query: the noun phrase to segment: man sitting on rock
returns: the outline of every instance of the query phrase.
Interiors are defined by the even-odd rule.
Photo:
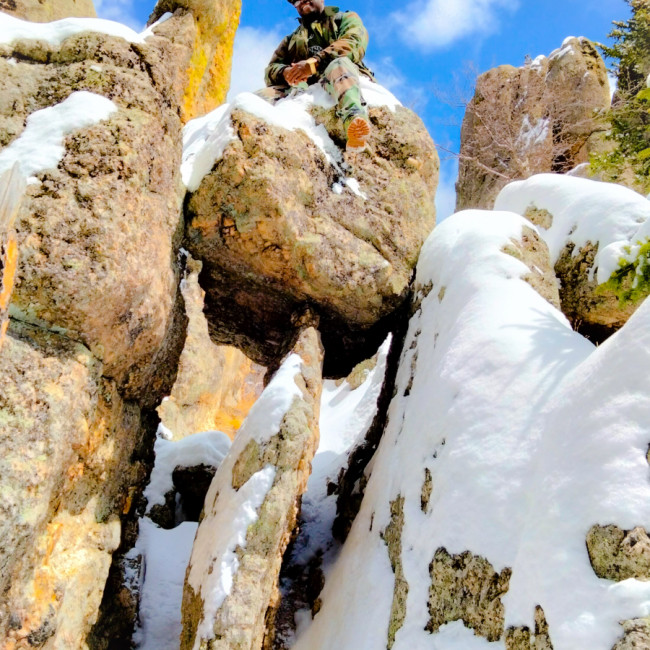
[[[325,7],[324,0],[288,0],[297,10],[300,16],[300,26],[291,34],[283,39],[266,69],[265,80],[267,87],[256,94],[273,103],[289,95],[293,88],[320,80],[326,90],[337,102],[337,114],[342,119],[347,138],[347,151],[364,150],[370,130],[368,115],[359,87],[359,72],[373,79],[372,73],[362,62],[368,42],[368,34],[359,16],[353,12],[339,12],[338,7]]]

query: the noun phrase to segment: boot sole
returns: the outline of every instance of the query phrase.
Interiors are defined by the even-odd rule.
[[[362,117],[355,117],[347,128],[347,137],[348,139],[346,149],[349,151],[356,151],[364,149],[367,143],[367,138],[371,130],[368,121]]]

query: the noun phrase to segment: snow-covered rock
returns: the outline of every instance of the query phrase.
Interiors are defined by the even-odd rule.
[[[301,334],[292,352],[284,361],[250,412],[224,461],[219,468],[206,498],[205,515],[199,526],[187,572],[183,602],[183,628],[180,648],[187,650],[245,647],[261,648],[265,633],[265,617],[278,603],[277,583],[284,552],[294,530],[301,497],[306,488],[312,460],[318,444],[318,419],[322,381],[322,348],[315,328],[307,328]]]
[[[640,618],[650,614],[650,588],[641,573],[617,583],[599,578],[589,559],[586,536],[594,526],[616,525],[623,531],[650,527],[650,489],[647,463],[650,379],[646,370],[650,355],[650,303],[645,302],[621,330],[597,349],[572,329],[564,316],[523,280],[531,273],[531,261],[507,253],[530,224],[513,212],[461,212],[443,222],[426,241],[417,269],[416,312],[409,325],[385,433],[371,465],[362,507],[338,559],[327,574],[320,611],[294,644],[296,650],[442,647],[446,650],[476,648],[537,648],[609,650],[625,632],[618,622],[635,619],[625,625],[626,634],[642,635]]]
[[[650,292],[650,201],[631,190],[620,185],[561,175],[540,174],[523,181],[511,183],[502,190],[496,200],[495,209],[510,210],[528,218],[536,225],[549,247],[553,266],[559,281],[562,310],[576,328],[598,342],[623,325]]]

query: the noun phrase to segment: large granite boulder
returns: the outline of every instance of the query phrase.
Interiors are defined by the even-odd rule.
[[[186,576],[183,604],[183,629],[180,646],[184,650],[199,647],[209,650],[238,648],[256,650],[262,647],[266,629],[266,621],[279,602],[278,578],[285,550],[294,532],[302,494],[305,490],[319,439],[318,421],[322,381],[322,349],[317,331],[311,326],[302,332],[296,345],[249,414],[228,455],[219,467],[206,498],[204,517],[199,526]]]
[[[160,46],[171,54],[176,46],[156,36],[137,46],[122,38],[86,31],[66,39],[59,47],[41,40],[21,40],[0,46],[4,103],[0,118],[5,157],[26,144],[41,109],[52,111],[52,123],[72,92],[87,91],[112,99],[115,110],[101,123],[62,134],[63,154],[58,165],[41,170],[26,170],[38,181],[30,184],[16,223],[20,256],[11,308],[13,318],[56,330],[84,343],[104,365],[104,372],[136,395],[150,380],[151,358],[163,348],[177,301],[178,274],[175,254],[181,222],[180,207],[184,191],[178,174],[181,128],[172,88],[154,84],[142,61]],[[38,63],[44,47],[53,63]],[[21,61],[11,60],[20,50]],[[16,101],[17,110],[13,110],[10,98]],[[31,114],[25,128],[21,122]]]
[[[214,339],[243,346],[256,360],[267,363],[283,353],[293,315],[308,305],[319,315],[329,365],[354,350],[364,359],[358,342],[378,323],[393,314],[408,294],[411,276],[421,244],[435,224],[434,196],[438,174],[438,159],[435,148],[419,118],[403,106],[376,106],[369,109],[373,130],[369,149],[357,155],[342,153],[345,141],[331,104],[323,103],[316,89],[272,107],[253,95],[241,95],[234,105],[199,124],[186,126],[186,157],[202,158],[195,144],[202,138],[210,145],[210,132],[224,133],[227,143],[222,155],[204,165],[204,177],[188,174],[191,195],[187,204],[187,248],[205,264],[200,281],[206,292],[206,312]],[[376,334],[373,344],[375,351],[381,339]]]
[[[0,0],[0,11],[10,14],[22,19],[37,22],[48,22],[70,17],[95,17],[96,13],[93,0],[58,0],[54,2],[41,0]]]
[[[10,305],[10,325],[0,358],[3,380],[0,384],[0,455],[3,459],[1,485],[2,499],[0,637],[12,647],[84,648],[99,609],[114,549],[132,542],[137,531],[131,523],[146,476],[157,419],[151,412],[173,385],[187,321],[179,285],[182,262],[178,255],[183,229],[182,204],[185,191],[180,175],[182,119],[185,90],[194,71],[195,44],[202,10],[221,12],[226,4],[183,6],[141,35],[112,22],[70,18],[63,37],[55,25],[26,22],[0,11],[0,172],[18,162],[29,183],[15,222],[18,259]],[[9,295],[11,270],[16,250],[8,245],[6,219],[2,218],[2,305]],[[216,49],[220,34],[205,33],[202,40]],[[104,627],[98,647],[114,638],[113,631]],[[133,627],[125,616],[115,615],[122,625]],[[45,9],[66,3],[44,2]]]
[[[467,108],[462,127],[459,172],[457,187],[457,209],[474,208],[491,208],[500,189],[509,182],[543,172],[565,172],[588,160],[590,153],[603,145],[603,112],[610,107],[610,93],[606,67],[594,45],[588,39],[570,37],[548,57],[540,56],[519,68],[505,65],[487,71],[477,79],[475,93]]]

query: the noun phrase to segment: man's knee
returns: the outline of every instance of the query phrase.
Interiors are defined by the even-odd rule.
[[[342,75],[350,75],[357,79],[359,75],[359,69],[355,63],[347,57],[341,57],[331,61],[330,63],[326,68],[323,74],[329,79],[333,81],[336,78]]]
[[[327,67],[324,74],[331,89],[329,92],[334,95],[336,99],[340,99],[344,94],[352,88],[358,87],[359,81],[359,75],[357,66],[348,58],[342,57],[332,61]]]

